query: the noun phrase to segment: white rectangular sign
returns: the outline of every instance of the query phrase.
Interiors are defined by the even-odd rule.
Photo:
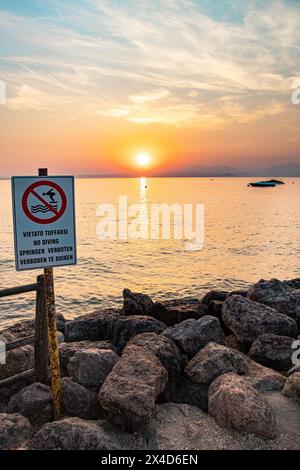
[[[12,184],[13,210],[14,226],[15,248],[16,269],[20,271],[41,268],[70,265],[77,264],[76,248],[75,215],[74,198],[74,177],[70,176],[39,176],[37,177],[12,177]]]

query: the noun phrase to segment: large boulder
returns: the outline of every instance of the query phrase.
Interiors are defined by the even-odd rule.
[[[27,345],[7,352],[6,355],[6,364],[1,364],[0,369],[0,380],[4,379],[11,376],[16,375],[22,372],[34,368],[34,349],[32,345]],[[7,344],[16,340],[16,336],[9,332],[6,332],[0,335],[0,340],[4,341]]]
[[[97,421],[89,421],[81,419],[77,417],[71,417],[45,424],[37,433],[32,442],[32,449],[37,450],[113,450],[117,451],[124,450],[141,449],[143,446],[143,441],[139,438],[112,428],[110,424],[103,420]]]
[[[190,380],[186,375],[182,375],[177,377],[173,377],[169,380],[165,389],[163,393],[160,398],[160,402],[183,403],[195,406],[207,412],[208,406],[208,392],[209,386],[204,384],[200,384]]]
[[[90,390],[66,377],[61,380],[62,400],[63,411],[66,416],[77,417],[84,419],[96,419],[100,417],[100,405],[98,400],[97,393]]]
[[[261,335],[265,333],[270,333],[295,337],[297,336],[297,323],[286,315],[280,313],[276,310],[260,303],[255,302],[238,295],[234,295],[227,298],[222,307],[222,317],[226,325],[235,335],[238,341],[245,343],[251,343]]]
[[[243,374],[247,373],[249,369],[248,362],[241,354],[234,350],[219,344],[211,342],[198,352],[197,355],[192,358],[185,368],[185,373],[191,380],[200,384],[210,385],[218,376],[231,372],[235,372],[238,374]]]
[[[120,317],[117,322],[114,329],[113,340],[114,345],[118,347],[118,352],[121,353],[123,349],[129,340],[133,337],[139,334],[147,332],[152,332],[158,334],[162,332],[166,327],[164,324],[156,319],[149,316],[136,316],[132,316],[124,317]]]
[[[168,373],[156,356],[142,347],[132,344],[127,347],[122,356],[106,379],[99,393],[99,400],[102,407],[107,413],[108,419],[119,427],[127,431],[132,432],[139,430],[149,422],[154,408],[157,397],[163,392],[168,380]]]
[[[166,326],[172,326],[188,319],[192,318],[199,319],[206,314],[206,310],[198,299],[188,298],[184,298],[182,299],[175,299],[168,301],[164,301],[155,303],[153,311],[152,316],[163,322]]]
[[[59,350],[60,364],[61,372],[62,376],[68,375],[67,367],[69,360],[73,357],[75,353],[82,350],[91,349],[102,349],[114,350],[116,353],[116,349],[111,342],[107,341],[90,341],[86,340],[88,341],[72,342],[69,343],[65,342],[59,344]]]
[[[140,293],[134,293],[129,289],[123,289],[123,296],[124,299],[123,304],[123,310],[125,315],[146,315],[151,316],[154,308],[154,304],[150,296]]]
[[[275,439],[276,435],[276,419],[272,408],[266,400],[263,395],[253,388],[245,379],[234,373],[219,376],[210,386],[209,391],[208,412],[220,426],[228,428],[233,428],[241,432],[246,432],[267,438]]]
[[[107,376],[118,361],[120,357],[112,350],[99,349],[93,348],[95,349],[89,349],[78,351],[74,355],[69,361],[67,368],[69,375],[72,379],[74,381],[96,392],[99,391]]]
[[[300,372],[296,372],[288,377],[282,392],[283,394],[284,395],[290,398],[292,398],[298,401],[300,401]]]
[[[11,450],[23,447],[26,442],[31,436],[32,430],[29,420],[25,417],[19,414],[14,414],[0,413],[0,450]]]
[[[263,393],[267,393],[273,391],[279,391],[283,388],[286,381],[286,377],[280,373],[272,369],[263,366],[250,359],[248,363],[249,367],[249,370],[247,374],[242,377],[249,382],[255,389]]]
[[[168,328],[163,331],[162,335],[167,337],[175,342],[179,349],[190,358],[194,357],[200,349],[210,342],[223,343],[225,338],[219,322],[217,318],[210,316],[205,316],[198,320],[192,319],[186,320],[177,325]]]
[[[150,332],[151,333],[144,333],[135,336],[129,341],[128,345],[134,344],[138,346],[142,347],[151,352],[157,357],[168,372],[170,377],[175,377],[181,375],[182,369],[186,362],[185,356],[183,356],[174,342],[165,336]]]
[[[25,387],[11,398],[8,404],[8,413],[19,413],[28,418],[31,423],[40,425],[53,419],[53,408],[51,390],[49,386],[36,382],[26,387]]]
[[[292,345],[295,339],[285,336],[280,336],[272,334],[265,334],[260,336],[254,341],[248,354],[255,361],[267,367],[269,367],[278,371],[288,371],[292,366],[292,355],[294,351]]]
[[[250,287],[247,294],[248,298],[255,301],[269,306],[275,309],[279,312],[294,318],[296,317],[297,300],[291,290],[287,289],[283,283],[277,279],[272,279],[268,281],[262,280]]]
[[[120,313],[113,309],[107,309],[105,310],[100,310],[95,312],[88,318],[80,318],[66,323],[65,328],[65,339],[67,342],[71,342],[88,340],[92,341],[103,340],[109,340],[112,338],[115,324],[120,317]]]

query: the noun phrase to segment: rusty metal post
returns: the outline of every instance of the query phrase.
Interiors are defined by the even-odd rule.
[[[47,268],[44,270],[45,282],[45,299],[48,324],[48,339],[50,360],[51,376],[52,395],[55,419],[59,419],[61,412],[61,394],[60,371],[59,355],[57,331],[55,313],[55,300],[54,289],[53,268]]]
[[[54,285],[53,268],[47,268],[44,270],[45,284],[45,306],[48,322],[48,339],[50,360],[51,378],[52,396],[54,408],[54,413],[55,419],[59,419],[61,415],[61,394],[60,371],[59,355],[57,331],[55,313],[55,302]],[[45,168],[39,170],[39,176],[48,176],[48,170]]]
[[[47,315],[45,301],[45,279],[43,275],[39,275],[37,278],[36,307],[35,330],[35,365],[36,381],[42,383],[47,384],[49,380],[49,363],[48,340],[48,334]]]

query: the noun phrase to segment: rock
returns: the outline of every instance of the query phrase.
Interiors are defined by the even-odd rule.
[[[4,341],[5,343],[6,344],[7,344],[16,340],[17,338],[9,331],[5,331],[0,334],[0,340]]]
[[[204,384],[209,385],[220,375],[230,372],[235,372],[238,374],[243,374],[247,373],[249,369],[248,362],[241,354],[227,347],[211,342],[198,352],[196,356],[192,358],[185,368],[185,373],[191,380],[200,384]]]
[[[134,344],[128,345],[121,358],[106,379],[99,393],[99,400],[102,407],[107,413],[108,419],[117,426],[127,431],[132,432],[139,430],[149,422],[155,405],[155,400],[163,391],[167,383],[168,377],[167,371],[161,364],[158,358],[150,352]]]
[[[236,291],[232,291],[228,293],[227,297],[229,297],[233,295],[239,295],[243,297],[247,297],[247,290],[234,290]]]
[[[32,445],[32,450],[113,450],[117,451],[124,450],[140,449],[144,446],[142,440],[137,437],[124,433],[119,430],[115,430],[110,424],[103,420],[99,421],[89,421],[74,417],[69,417],[61,420],[46,424],[38,431],[33,440]]]
[[[68,378],[63,378],[61,382],[62,392],[62,404],[64,413],[66,416],[77,417],[88,420],[100,418],[100,405],[98,400],[97,393],[94,392],[79,384],[74,382]]]
[[[234,373],[219,376],[210,386],[209,391],[208,412],[220,426],[228,428],[233,428],[241,432],[246,432],[267,438],[274,439],[276,436],[276,419],[272,408],[266,400],[263,395],[253,388],[246,380]]]
[[[300,364],[298,365],[296,365],[289,370],[286,375],[289,376],[297,372],[300,372]]]
[[[35,327],[35,320],[21,320],[23,321],[19,321],[5,330],[1,332],[1,334],[5,333],[10,333],[17,339],[19,339],[33,335],[34,335]]]
[[[27,345],[22,347],[15,349],[6,353],[6,364],[1,364],[0,369],[0,381],[8,377],[19,374],[19,373],[30,369],[34,367],[34,349],[32,345]],[[4,341],[6,344],[14,341],[18,338],[14,335],[8,331],[1,334],[0,339]]]
[[[249,344],[244,343],[240,342],[234,334],[232,334],[225,337],[225,344],[226,346],[246,354],[249,352],[249,348],[250,348]]]
[[[171,378],[168,383],[161,397],[161,401],[166,402],[179,403],[183,403],[195,406],[207,412],[208,406],[208,385],[201,384],[194,382],[187,377],[183,375],[182,376]]]
[[[42,424],[53,419],[53,411],[51,391],[50,387],[40,383],[36,382],[24,388],[10,399],[8,406],[8,413],[19,413],[28,418],[32,424]]]
[[[274,391],[279,391],[283,388],[286,381],[286,377],[272,369],[263,366],[249,359],[249,372],[242,377],[246,380],[257,390],[263,393]]]
[[[293,318],[297,317],[296,316],[296,310],[297,304],[296,299],[292,292],[286,288],[282,282],[277,279],[272,279],[268,281],[262,280],[250,287],[247,294],[248,298],[257,302],[267,305],[272,308],[283,314],[287,315]]]
[[[162,302],[158,302],[154,304],[154,308],[152,314],[153,317],[161,321],[168,326],[172,326],[188,319],[192,318],[199,319],[207,313],[205,309],[198,299],[185,298],[183,299],[176,299],[169,301]]]
[[[120,313],[115,311],[114,309],[98,310],[89,318],[83,319],[77,319],[66,323],[65,328],[65,341],[70,342],[88,340],[92,341],[103,340],[108,340],[112,339],[115,324],[120,317]]]
[[[279,336],[272,334],[265,334],[258,337],[253,343],[249,352],[249,356],[255,361],[267,367],[269,367],[278,371],[288,371],[292,366],[292,357],[293,351],[292,345],[295,340],[292,338],[284,336]]]
[[[63,335],[65,332],[65,327],[66,321],[63,315],[61,314],[56,314],[56,324],[58,332],[61,332]]]
[[[115,326],[113,338],[113,342],[118,348],[118,352],[121,353],[123,349],[129,340],[133,337],[139,334],[147,332],[152,332],[158,334],[162,332],[166,327],[165,325],[154,318],[147,316],[130,316],[128,317],[120,317],[117,322]]]
[[[222,316],[222,311],[223,301],[213,300],[209,303],[209,304],[207,308],[207,314],[216,317],[219,321],[222,329],[225,335],[226,336],[231,335],[231,332],[224,322]]]
[[[30,376],[32,377],[23,378],[19,380],[11,385],[1,388],[0,389],[0,412],[6,412],[6,408],[4,404],[8,405],[7,404],[11,397],[16,394],[25,387],[31,385],[35,380],[35,376]]]
[[[138,346],[142,347],[151,352],[159,359],[163,366],[168,372],[170,377],[175,377],[180,375],[182,371],[183,367],[186,363],[186,358],[182,355],[174,342],[167,337],[150,332],[151,333],[144,333],[137,335],[130,339],[128,345],[134,344]],[[126,351],[126,345],[124,352]]]
[[[215,317],[209,316],[205,316],[198,320],[190,319],[185,321],[177,325],[168,328],[163,331],[162,335],[167,337],[175,342],[179,349],[190,358],[196,355],[200,349],[210,342],[224,343],[224,335],[219,322]]]
[[[284,395],[290,398],[292,398],[298,401],[300,401],[300,372],[296,372],[288,377],[282,392],[283,394]]]
[[[87,349],[76,352],[73,357],[69,360],[67,368],[69,374],[72,380],[96,392],[99,391],[107,376],[118,361],[119,357],[114,351],[110,350],[91,349]]]
[[[123,289],[123,296],[124,300],[123,305],[123,310],[125,315],[147,315],[151,317],[154,306],[154,304],[150,296],[140,293],[134,293],[129,289]]]
[[[222,313],[222,305],[226,298],[229,293],[225,291],[212,290],[206,294],[203,298],[201,302],[202,305],[205,309],[207,315],[215,316],[220,322],[223,332],[227,335],[231,333],[229,329],[228,329],[223,321],[221,313]]]
[[[245,343],[251,343],[260,336],[265,333],[270,333],[289,336],[296,337],[297,333],[297,325],[295,321],[287,316],[279,313],[278,311],[267,306],[250,300],[240,296],[234,295],[227,298],[222,307],[222,317],[226,325],[235,335],[238,341]]]
[[[297,279],[287,280],[282,282],[283,285],[288,289],[292,289],[292,290],[296,289],[296,290],[300,289],[300,278],[295,278]]]
[[[30,438],[32,430],[29,420],[23,416],[19,414],[14,414],[0,413],[0,450],[11,450],[19,448],[24,446],[25,442]]]
[[[16,339],[20,339],[31,336],[35,334],[35,319],[30,320],[21,320],[11,326],[3,331],[0,331],[0,335],[9,333],[13,335]],[[65,317],[61,314],[57,314],[56,317],[57,330],[62,332],[64,335],[64,326],[66,322]]]
[[[217,301],[224,302],[228,294],[228,292],[224,291],[212,290],[205,295],[201,301],[202,305],[203,305],[208,309],[211,302],[213,301]]]
[[[116,349],[111,342],[107,341],[82,341],[69,343],[64,342],[59,345],[60,364],[62,376],[68,375],[67,368],[68,363],[71,357],[73,357],[75,353],[81,350],[92,349],[107,349],[112,350],[116,352]]]
[[[64,342],[65,340],[63,333],[62,333],[59,331],[57,331],[58,344],[60,344]]]

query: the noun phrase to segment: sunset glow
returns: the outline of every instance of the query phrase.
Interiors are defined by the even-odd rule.
[[[136,161],[139,166],[143,166],[144,167],[150,164],[151,158],[149,154],[145,153],[140,153],[136,155]]]

